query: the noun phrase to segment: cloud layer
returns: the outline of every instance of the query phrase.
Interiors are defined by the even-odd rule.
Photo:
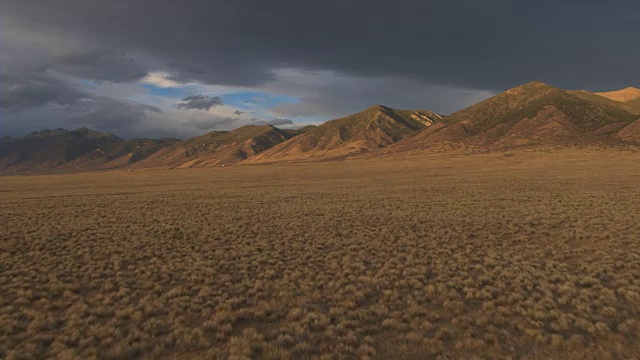
[[[446,114],[510,87],[536,79],[566,88],[609,90],[629,86],[640,87],[640,30],[640,3],[634,0],[617,0],[615,4],[598,1],[562,1],[542,0],[533,2],[502,0],[351,1],[328,0],[323,2],[226,0],[166,2],[160,5],[155,1],[76,0],[44,1],[3,0],[0,5],[0,128],[16,134],[28,125],[45,127],[59,116],[67,121],[118,129],[131,135],[146,130],[166,134],[187,127],[182,133],[193,134],[209,129],[244,125],[256,118],[272,123],[278,119],[291,119],[296,123],[321,120],[346,115],[376,103],[405,108],[424,108]],[[226,99],[244,91],[296,99],[267,104],[234,102]],[[45,113],[44,107],[52,111],[49,119],[35,119]]]
[[[640,8],[637,1],[616,1],[616,6],[604,2],[570,0],[561,2],[546,0],[531,2],[504,0],[477,1],[473,0],[387,1],[345,1],[332,0],[310,3],[291,0],[259,1],[242,0],[205,2],[193,0],[167,3],[159,7],[156,1],[142,0],[127,2],[88,0],[60,0],[54,6],[45,1],[7,0],[3,2],[9,24],[26,24],[37,29],[52,29],[63,35],[73,34],[81,42],[145,52],[174,73],[176,81],[199,80],[213,84],[256,85],[273,79],[273,68],[313,68],[363,76],[403,75],[422,80],[472,88],[501,89],[537,78],[570,87],[617,86],[628,82],[629,74],[639,74],[633,64],[640,63],[640,34],[637,30]]]

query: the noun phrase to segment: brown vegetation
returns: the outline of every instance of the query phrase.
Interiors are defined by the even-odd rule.
[[[479,155],[430,155],[419,158],[141,172],[0,178],[0,358],[117,359],[156,358],[213,359],[287,359],[310,358],[396,359],[453,358],[619,359],[640,357],[640,170],[638,153],[608,150],[562,151],[530,150]]]

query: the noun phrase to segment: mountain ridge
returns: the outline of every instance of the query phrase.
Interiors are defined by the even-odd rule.
[[[640,98],[640,89],[631,86],[623,89],[606,92],[595,92],[599,95],[616,101],[622,102],[626,102]]]
[[[214,131],[201,136],[185,140],[163,149],[134,165],[133,169],[146,168],[178,168],[201,167],[236,164],[291,138],[299,135],[285,131],[268,124],[263,126],[253,125],[246,125],[231,131]]]
[[[99,132],[86,128],[71,130],[60,129],[36,131],[19,138],[0,136],[0,174],[37,174],[121,169],[132,170],[184,168],[299,161],[315,161],[334,160],[373,154],[400,154],[409,150],[446,151],[453,149],[476,149],[495,150],[527,146],[551,146],[581,144],[592,144],[612,146],[640,146],[640,108],[635,108],[635,102],[640,102],[640,90],[633,88],[604,93],[595,93],[579,90],[564,90],[538,81],[534,81],[507,90],[493,97],[446,116],[442,116],[427,110],[399,110],[378,104],[351,115],[298,129],[280,129],[271,125],[247,125],[231,131],[213,131],[203,135],[181,141],[176,139],[140,139],[124,140],[112,134]]]
[[[413,135],[419,131],[431,126],[442,120],[442,116],[426,110],[399,110],[378,104],[357,113],[341,118],[328,121],[285,143],[280,144],[265,152],[247,161],[247,163],[306,160],[317,158],[327,159],[338,158],[371,151],[397,142]]]
[[[538,81],[534,81],[508,90],[491,98],[445,117],[446,126],[433,133],[421,133],[403,143],[398,144],[398,148],[415,148],[446,143],[457,143],[466,145],[500,147],[553,144],[580,140],[612,134],[634,121],[637,116],[618,107],[577,96],[569,92]]]
[[[102,170],[121,167],[142,159],[163,147],[179,140],[176,139],[139,139],[125,140],[110,133],[103,133],[82,127],[75,130],[60,129],[35,131],[18,138],[12,138],[7,141],[0,142],[0,172],[5,174],[22,173],[44,174],[49,173],[90,171]]]

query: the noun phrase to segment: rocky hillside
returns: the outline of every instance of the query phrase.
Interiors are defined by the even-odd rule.
[[[236,164],[288,140],[297,135],[295,132],[284,131],[270,125],[257,126],[253,125],[248,125],[229,132],[221,131],[216,131],[197,137],[180,142],[163,149],[132,166],[133,169],[152,168],[177,168],[204,167]]]
[[[435,131],[424,131],[400,144],[398,148],[417,148],[445,143],[454,143],[477,146],[506,147],[547,144],[560,144],[609,137],[635,120],[637,116],[617,106],[613,106],[605,101],[595,101],[540,82],[532,82],[509,90],[494,97],[448,116],[444,120],[445,126]]]
[[[0,142],[0,172],[5,174],[16,173],[43,173],[48,172],[66,163],[74,160],[99,149],[105,148],[111,145],[124,142],[124,140],[112,134],[98,132],[84,128],[73,131],[61,129],[40,131],[31,133],[23,137]]]
[[[135,139],[126,141],[112,134],[99,132],[84,128],[72,131],[63,129],[47,130],[32,133],[20,138],[11,138],[5,137],[0,143],[0,174],[39,174],[90,171],[121,168],[141,160],[165,147],[180,142],[176,139]]]
[[[453,148],[469,148],[475,150],[491,150],[526,146],[588,144],[623,146],[640,144],[640,89],[632,88],[602,93],[563,90],[540,82],[531,82],[506,91],[491,98],[445,117],[426,110],[400,110],[378,105],[357,113],[316,126],[311,125],[298,129],[279,129],[270,125],[249,125],[230,131],[215,131],[183,141],[172,139],[137,139],[126,141],[112,134],[98,132],[83,128],[73,131],[60,129],[35,132],[20,138],[0,137],[0,174],[36,174],[119,169],[164,169],[296,161],[322,161],[378,153],[391,154],[423,149],[447,151]]]
[[[330,121],[310,129],[303,134],[258,155],[248,160],[247,163],[253,163],[300,160],[316,160],[332,159],[367,152],[387,146],[409,137],[424,129],[438,125],[442,120],[442,116],[425,110],[398,110],[380,105],[376,105],[361,112],[342,118]]]

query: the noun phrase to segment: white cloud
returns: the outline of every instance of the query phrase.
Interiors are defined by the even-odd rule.
[[[171,76],[168,72],[157,71],[155,72],[151,72],[144,78],[140,80],[140,83],[153,85],[162,88],[177,88],[184,87],[188,84],[181,83],[171,80]]]
[[[219,96],[234,93],[254,90],[253,88],[247,87],[216,85],[203,84],[198,82],[183,82],[175,81],[173,76],[171,73],[164,71],[154,71],[147,73],[149,74],[138,82],[141,84],[148,84],[159,88],[172,89],[178,89],[183,90],[184,93],[195,94],[206,94],[210,96]]]

